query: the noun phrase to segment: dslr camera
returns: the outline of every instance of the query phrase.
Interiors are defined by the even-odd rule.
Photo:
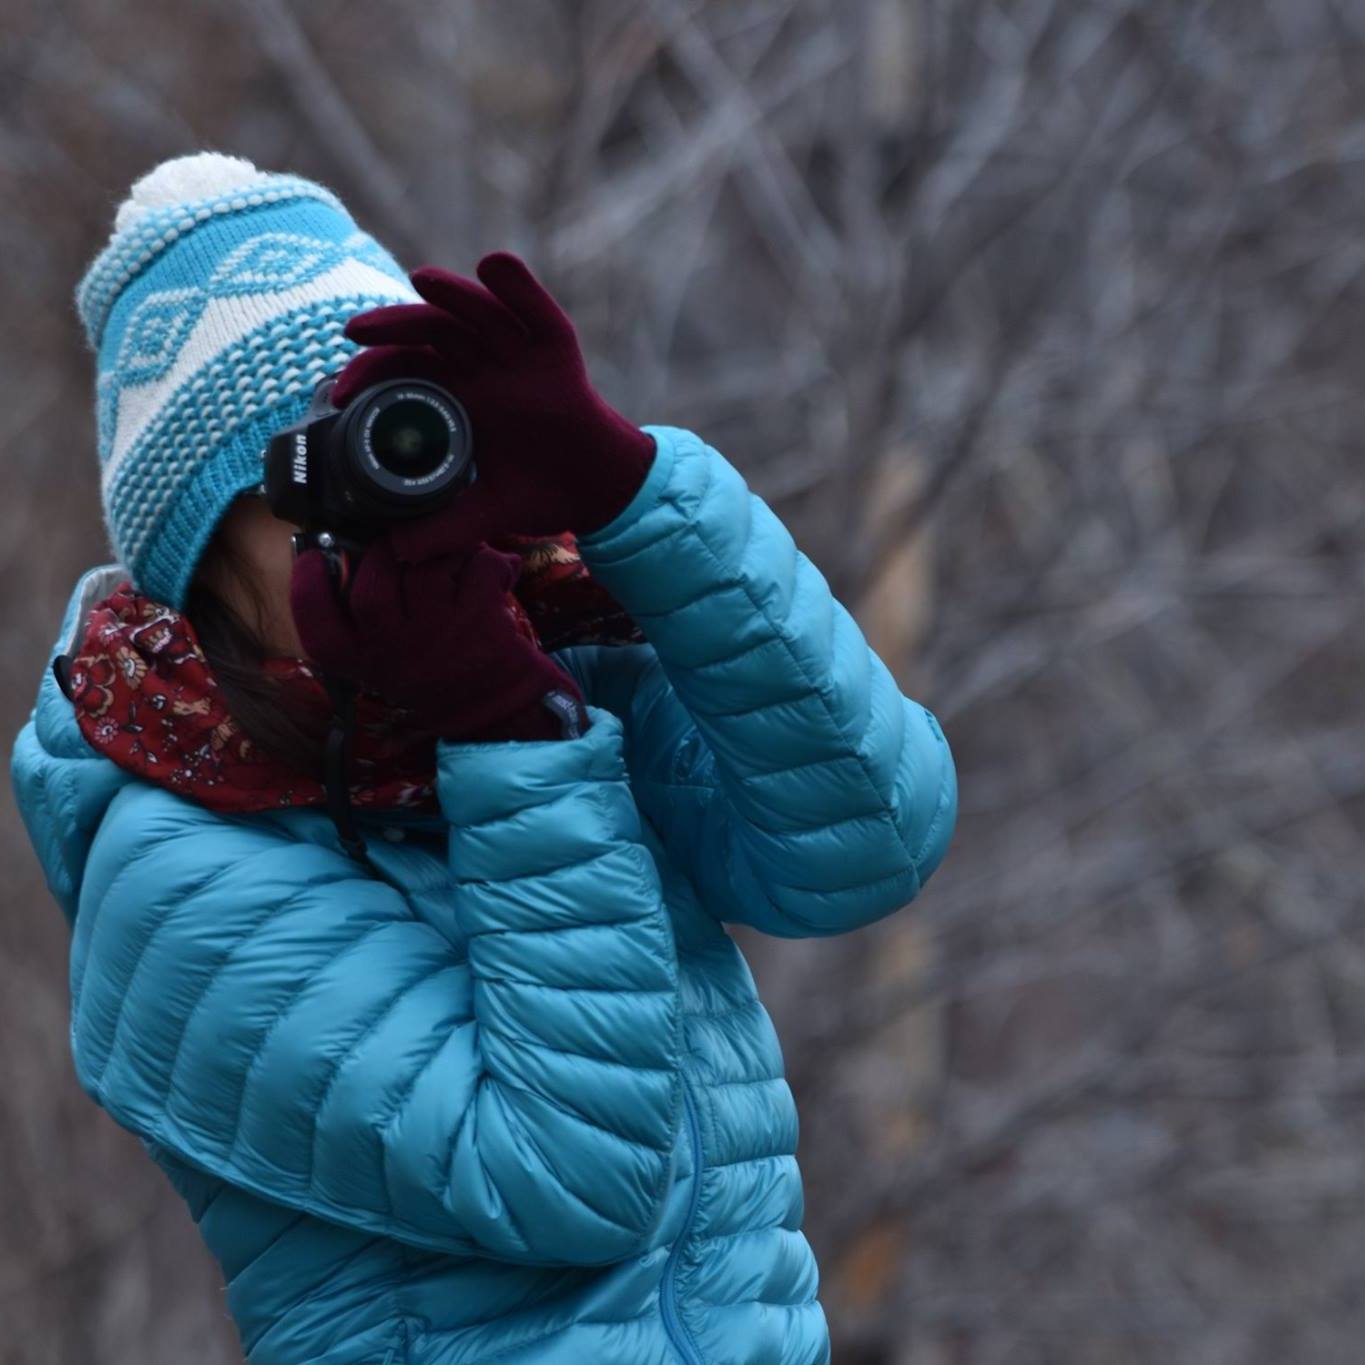
[[[427,515],[466,488],[476,477],[469,420],[464,407],[444,388],[425,380],[390,380],[367,387],[340,409],[330,401],[337,375],[330,375],[317,385],[308,411],[299,423],[273,434],[263,455],[264,476],[261,488],[275,516],[303,527],[293,538],[295,555],[315,545],[324,551],[335,576],[348,577],[343,558],[357,559],[366,545],[396,522]]]

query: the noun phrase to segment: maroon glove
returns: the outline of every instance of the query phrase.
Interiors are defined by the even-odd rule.
[[[600,398],[590,383],[572,323],[519,258],[498,252],[478,262],[481,284],[434,267],[419,267],[409,278],[427,303],[384,306],[354,316],[345,329],[348,337],[367,346],[344,367],[331,396],[339,407],[371,384],[398,377],[426,378],[450,390],[465,406],[471,420],[476,481],[441,510],[391,530],[397,559],[410,563],[497,539],[506,534],[549,535],[570,531],[582,535],[606,525],[625,507],[643,482],[654,457],[654,439],[622,417]]]
[[[578,732],[588,725],[582,694],[575,681],[518,628],[506,598],[521,566],[518,556],[480,546],[471,554],[446,555],[410,565],[398,563],[387,535],[368,545],[350,584],[349,599],[343,606],[321,550],[309,549],[295,559],[291,582],[290,607],[308,657],[325,670],[348,679],[411,711],[423,730],[450,740],[553,739],[565,737],[564,719],[576,716]]]

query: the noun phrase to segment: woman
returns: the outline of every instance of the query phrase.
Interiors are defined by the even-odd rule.
[[[830,1357],[795,1162],[797,1121],[776,1038],[727,921],[788,937],[849,932],[911,901],[944,854],[957,809],[953,762],[933,716],[906,698],[783,526],[722,456],[684,429],[632,426],[592,391],[569,321],[515,257],[486,257],[474,281],[429,268],[404,276],[323,188],[211,154],[172,161],[139,182],[77,297],[99,359],[102,494],[118,563],[85,575],[69,603],[54,656],[74,661],[45,680],[12,759],[17,799],[54,894],[73,924],[71,1045],[79,1082],[166,1169],[222,1266],[246,1357],[255,1364],[549,1362],[813,1365]],[[416,374],[446,384],[470,414],[479,479],[444,509],[376,539],[339,595],[316,548],[298,555],[258,495],[263,441],[300,417],[317,380],[338,368],[337,403],[384,377]],[[324,808],[319,749],[331,711],[321,683],[330,673],[358,686],[351,807],[365,850],[353,857]]]

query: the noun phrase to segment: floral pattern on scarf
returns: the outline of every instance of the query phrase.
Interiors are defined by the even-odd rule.
[[[230,712],[188,617],[137,592],[126,579],[91,610],[68,676],[78,724],[88,743],[124,768],[215,810],[237,812],[326,803],[324,784],[276,759],[243,733]],[[571,533],[553,537],[503,536],[495,547],[520,553],[524,567],[507,603],[520,632],[548,651],[576,643],[639,643],[644,633],[584,567]],[[354,807],[435,809],[435,739],[412,723],[410,713],[361,688],[355,697],[350,796]],[[305,659],[272,656],[262,666],[291,703],[329,719],[333,707],[325,686]]]

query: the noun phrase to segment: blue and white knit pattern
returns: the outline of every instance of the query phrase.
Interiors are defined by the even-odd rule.
[[[235,497],[260,485],[264,447],[273,432],[300,419],[319,380],[340,368],[357,348],[341,334],[348,317],[369,307],[418,299],[401,267],[374,239],[359,229],[333,192],[304,179],[268,174],[237,158],[205,154],[164,163],[136,185],[109,244],[88,269],[76,292],[77,307],[97,357],[96,403],[102,503],[112,551],[142,593],[180,609],[204,547]]]

